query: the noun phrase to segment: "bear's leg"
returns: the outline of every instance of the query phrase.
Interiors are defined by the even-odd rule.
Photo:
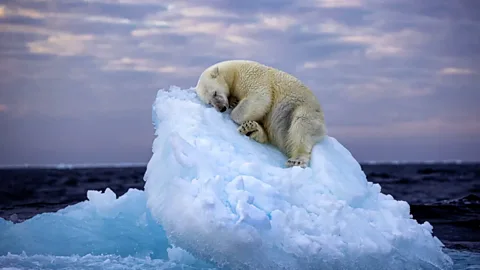
[[[315,113],[314,114],[303,108],[298,108],[294,113],[291,125],[288,132],[287,144],[288,146],[288,154],[289,158],[286,163],[287,167],[299,166],[305,168],[309,165],[312,150],[317,141],[321,139],[324,133],[324,126]]]
[[[265,132],[265,131],[258,122],[254,121],[244,121],[238,128],[239,133],[248,136],[256,141],[260,143],[266,143],[268,140],[268,138]]]
[[[250,94],[248,98],[244,98],[238,102],[238,103],[235,107],[231,112],[230,117],[236,124],[241,125],[247,121],[260,121],[266,114],[270,107],[270,96],[266,94],[265,95],[255,94]]]

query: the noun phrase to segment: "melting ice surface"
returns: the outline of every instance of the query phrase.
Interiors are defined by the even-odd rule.
[[[156,137],[152,146],[153,153],[145,175],[145,191],[132,189],[118,199],[110,189],[105,192],[89,191],[88,200],[55,212],[38,215],[22,223],[16,224],[0,219],[0,267],[63,269],[136,269],[300,269],[452,269],[452,259],[442,251],[442,243],[432,235],[432,228],[429,223],[419,224],[410,217],[409,205],[382,193],[379,185],[368,182],[358,163],[342,145],[332,137],[328,137],[314,148],[311,168],[284,168],[286,157],[273,147],[259,144],[239,134],[227,113],[221,114],[198,100],[193,89],[183,90],[172,86],[168,91],[159,91],[153,107],[153,119]]]

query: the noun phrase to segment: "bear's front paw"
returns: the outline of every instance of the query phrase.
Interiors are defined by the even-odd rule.
[[[258,130],[258,123],[254,121],[246,121],[240,125],[238,129],[239,133],[243,134],[244,135],[249,136],[254,132]]]
[[[237,98],[233,97],[229,97],[229,108],[233,110],[237,105],[238,105],[239,101]]]
[[[303,158],[291,158],[287,160],[286,165],[288,167],[300,166],[302,168],[306,168],[308,164],[308,160],[307,160]]]
[[[266,143],[268,140],[267,136],[265,132],[258,122],[252,121],[245,121],[238,129],[239,133],[243,134],[260,143]]]

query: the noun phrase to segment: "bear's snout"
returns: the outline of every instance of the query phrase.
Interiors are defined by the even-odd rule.
[[[226,111],[228,107],[228,103],[227,99],[223,96],[219,95],[216,95],[213,99],[211,103],[215,108],[217,111],[222,112],[222,113]]]

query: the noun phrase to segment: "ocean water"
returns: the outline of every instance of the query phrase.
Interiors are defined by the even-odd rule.
[[[429,221],[433,226],[433,233],[446,245],[447,251],[456,264],[456,269],[480,269],[480,164],[361,164],[369,181],[380,184],[383,193],[392,195],[395,199],[407,201],[410,205],[412,216],[420,222]],[[87,190],[98,190],[103,191],[108,187],[120,196],[130,188],[142,190],[145,183],[143,179],[146,167],[132,167],[76,168],[57,169],[53,168],[23,169],[0,169],[0,217],[18,223],[42,213],[53,212],[86,200]]]

